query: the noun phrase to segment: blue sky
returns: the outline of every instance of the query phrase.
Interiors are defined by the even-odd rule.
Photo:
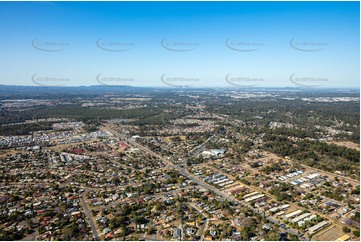
[[[168,85],[201,87],[205,86],[242,87],[252,86],[279,87],[313,86],[330,87],[359,87],[360,65],[359,2],[0,2],[0,63],[1,67],[0,84],[37,85],[65,85],[69,86],[88,85],[101,85],[164,86]]]

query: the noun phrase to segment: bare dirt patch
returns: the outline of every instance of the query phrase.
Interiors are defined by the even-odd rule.
[[[344,234],[341,227],[337,225],[336,225],[331,228],[325,229],[327,230],[322,231],[313,237],[312,240],[321,241],[335,241],[335,240],[343,235],[345,235]]]
[[[345,147],[358,150],[359,152],[360,148],[360,145],[349,141],[331,141],[327,142],[330,144],[334,144],[336,145]]]

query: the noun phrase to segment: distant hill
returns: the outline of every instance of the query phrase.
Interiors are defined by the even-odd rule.
[[[93,96],[108,94],[134,94],[166,92],[194,92],[196,93],[202,90],[208,92],[233,90],[231,91],[250,92],[275,92],[292,94],[293,93],[301,93],[308,94],[313,96],[316,93],[321,96],[328,96],[331,92],[333,96],[345,96],[354,95],[358,96],[360,92],[360,89],[352,88],[313,88],[291,87],[261,87],[245,88],[223,87],[196,87],[188,88],[166,87],[137,87],[121,85],[117,86],[96,85],[88,86],[31,86],[9,85],[0,85],[0,99],[15,99],[38,98],[56,98],[70,96],[95,95]]]
[[[14,98],[17,96],[20,98],[33,98],[35,97],[40,98],[44,98],[48,96],[57,97],[64,95],[68,96],[81,95],[98,95],[107,93],[112,94],[112,93],[117,94],[125,92],[128,93],[137,92],[143,88],[132,87],[130,86],[108,86],[100,85],[88,86],[66,87],[52,86],[54,87],[34,86],[28,86],[6,85],[0,85],[0,95],[2,99],[10,96]]]
[[[84,92],[115,91],[128,89],[134,89],[134,87],[128,86],[107,86],[103,85],[83,86],[73,86],[75,87],[67,86],[31,86],[9,85],[0,85],[0,93],[6,93],[10,91],[11,93],[18,92],[25,93],[30,92],[34,93],[35,92],[53,92],[51,93],[58,92],[67,92],[72,91],[79,92]]]

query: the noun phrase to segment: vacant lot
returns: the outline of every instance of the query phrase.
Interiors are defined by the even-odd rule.
[[[345,234],[342,232],[342,228],[339,226],[335,225],[335,226],[329,228],[323,231],[322,231],[313,237],[312,240],[323,241],[335,241],[335,240]]]

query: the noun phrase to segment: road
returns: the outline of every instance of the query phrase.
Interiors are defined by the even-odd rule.
[[[107,127],[109,132],[118,137],[124,140],[130,144],[147,153],[152,155],[160,160],[169,167],[174,169],[178,171],[182,176],[186,177],[199,185],[211,191],[225,199],[231,201],[236,204],[240,204],[248,208],[255,213],[257,213],[271,222],[279,225],[283,224],[277,220],[271,217],[267,216],[262,212],[259,211],[248,204],[222,192],[214,187],[202,181],[196,177],[192,174],[188,173],[185,168],[178,165],[175,165],[169,161],[165,158],[161,156],[147,148],[139,144],[132,139],[130,139],[122,135],[118,132],[110,127],[106,124],[102,124]],[[286,231],[298,236],[299,235],[298,231],[290,228]]]
[[[340,179],[344,179],[349,182],[355,185],[357,185],[361,182],[359,181],[349,177],[338,175],[340,174],[337,174],[323,170],[313,167],[308,166],[303,164],[301,164],[302,167],[315,170],[326,174],[332,177],[339,177]],[[291,161],[292,162],[289,158],[288,161]]]
[[[197,146],[190,151],[189,150],[190,157],[193,157],[197,155],[203,151],[206,146],[206,144],[210,141],[215,138],[215,135],[213,135],[207,139],[203,144]]]
[[[164,240],[156,238],[151,237],[139,236],[138,237],[138,238],[143,239],[149,241],[164,241]]]
[[[95,211],[99,211],[103,209],[113,208],[122,203],[129,202],[133,200],[135,200],[139,197],[141,196],[137,195],[130,198],[119,199],[115,201],[111,202],[106,205],[104,205],[94,208]],[[158,192],[160,193],[146,195],[146,197],[159,197],[163,195],[172,194],[179,192],[183,190],[183,188],[180,188],[178,189],[165,192]]]
[[[21,241],[36,241],[36,231],[31,234],[20,240]]]
[[[93,232],[93,236],[95,240],[100,241],[100,239],[96,228],[91,216],[90,212],[86,203],[84,197],[86,193],[85,191],[81,196],[80,199],[85,214],[88,219],[90,225]]]
[[[202,212],[200,208],[196,206],[192,203],[188,203],[191,207],[198,211],[202,216],[204,221],[201,227],[197,233],[199,236],[200,234],[200,241],[203,241],[204,239],[204,231],[207,229],[209,220],[206,215]]]
[[[271,198],[275,201],[277,201],[276,197],[268,192],[257,187],[251,185],[247,185],[239,182],[237,181],[240,185],[245,186],[252,190],[257,191],[260,193],[264,193],[267,196]],[[308,210],[312,212],[314,214],[316,214],[322,217],[326,217],[328,219],[332,222],[341,226],[343,226],[344,225],[337,220],[331,218],[327,215],[310,208]],[[297,203],[295,202],[288,201],[287,203],[292,207],[297,210],[302,209],[300,210],[304,210],[304,208],[297,205]],[[220,170],[216,171],[221,174],[226,176],[232,180],[237,180],[234,176],[227,174]],[[204,167],[205,167],[214,171],[215,173],[215,168],[211,166],[210,167],[208,163],[203,163],[199,166]],[[321,196],[322,198],[327,200],[332,201],[338,204],[343,204],[340,202],[336,201],[332,199],[327,198],[323,196]],[[273,178],[271,180],[278,182],[278,180]],[[257,169],[249,168],[251,170],[255,170]],[[291,181],[287,180],[289,181],[284,181],[290,183]]]

